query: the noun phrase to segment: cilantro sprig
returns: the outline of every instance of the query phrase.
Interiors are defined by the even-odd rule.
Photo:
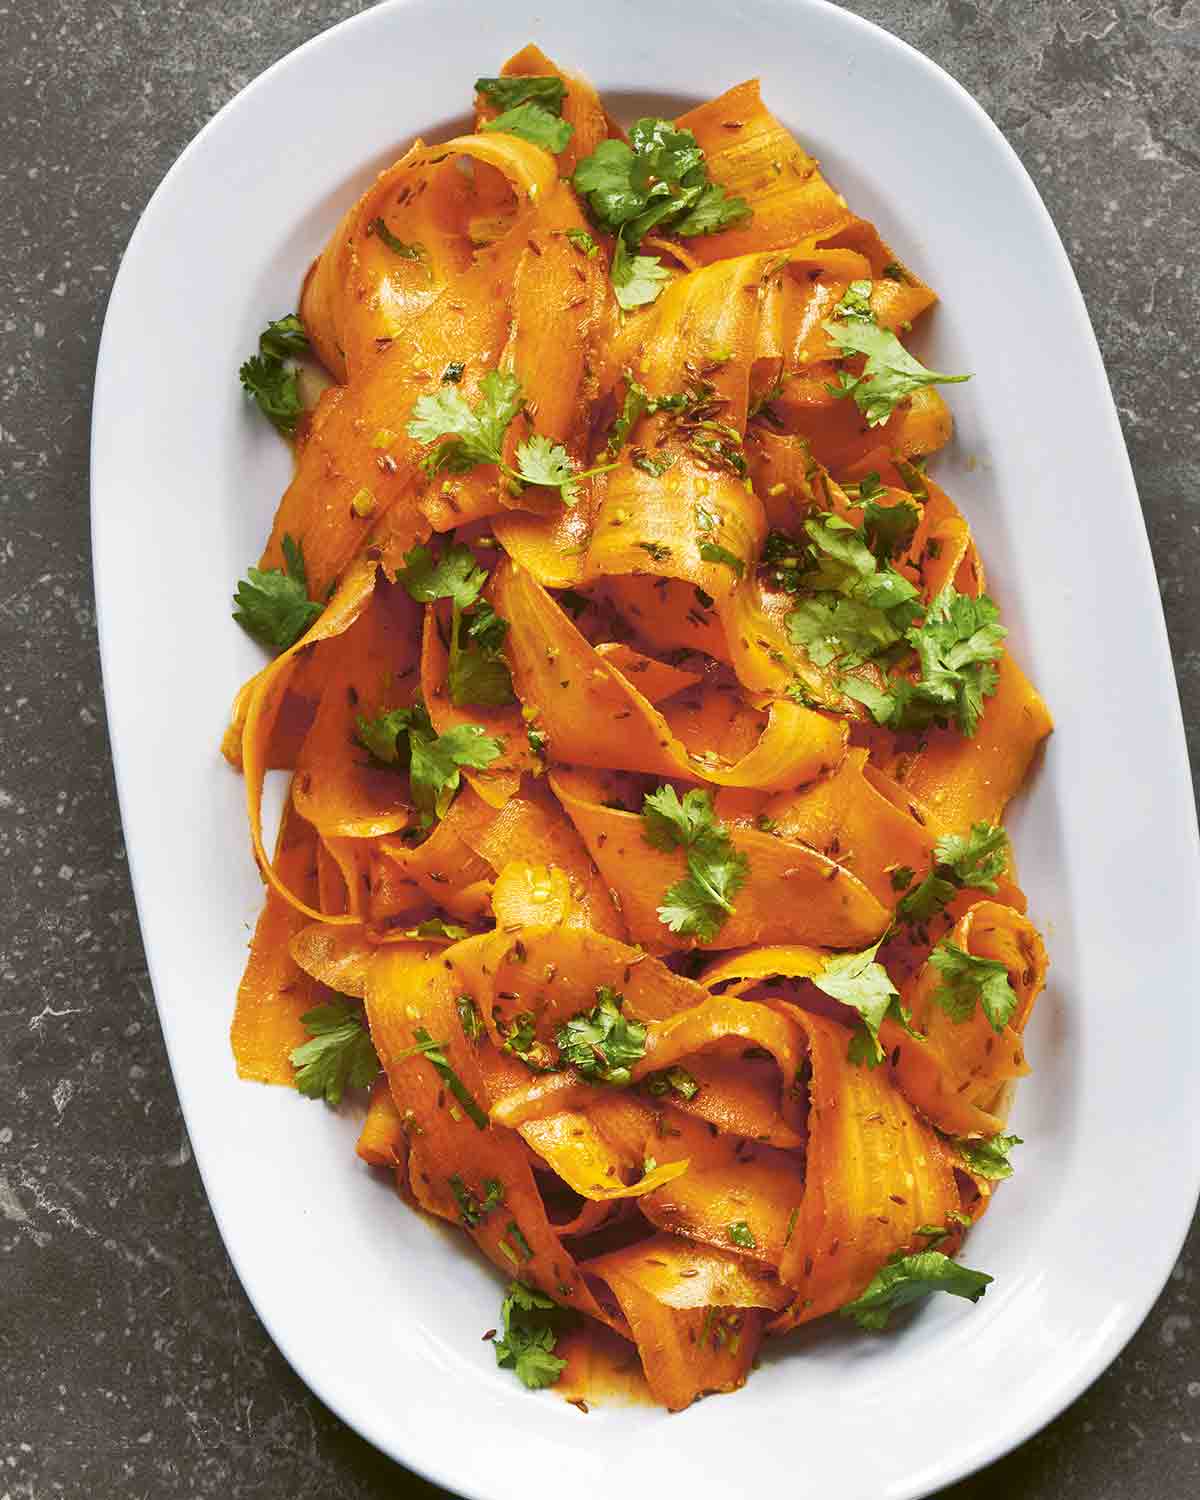
[[[842,675],[870,661],[884,668],[906,649],[907,633],[921,613],[920,596],[913,584],[871,548],[866,533],[831,511],[809,518],[805,523],[806,544],[795,542],[788,551],[788,538],[774,533],[767,560],[774,569],[773,580],[797,595],[797,604],[785,619],[789,635],[815,665]],[[839,676],[839,687],[853,696],[851,685],[856,679]]]
[[[962,595],[949,583],[924,607],[917,589],[890,564],[888,551],[901,535],[890,520],[881,533],[877,519],[872,530],[860,530],[834,513],[826,513],[806,520],[807,546],[773,532],[765,557],[774,584],[796,593],[798,602],[785,621],[790,635],[816,666],[836,672],[840,691],[866,705],[877,723],[902,731],[952,724],[967,738],[976,732],[986,698],[996,691],[1006,629],[999,622],[999,611],[990,597]],[[869,662],[886,673],[907,658],[919,675],[891,675],[884,688],[860,675],[844,675]]]
[[[472,406],[458,390],[445,387],[417,399],[406,430],[418,442],[436,445],[420,460],[421,469],[430,476],[444,470],[462,474],[482,464],[495,465],[513,486],[537,485],[558,488],[564,504],[573,505],[579,497],[578,481],[605,471],[610,465],[578,471],[564,447],[537,433],[517,445],[515,469],[505,461],[503,451],[506,432],[524,403],[519,379],[512,373],[493,370],[482,378],[479,400]]]
[[[880,1269],[860,1296],[840,1309],[841,1315],[854,1320],[861,1329],[880,1332],[888,1327],[892,1313],[935,1291],[943,1291],[976,1303],[995,1278],[963,1266],[937,1250],[927,1250],[913,1255],[896,1254]]]
[[[848,1056],[851,1061],[872,1068],[883,1062],[886,1055],[879,1039],[880,1029],[885,1019],[894,1019],[909,1035],[919,1038],[921,1034],[913,1028],[911,1014],[902,1004],[898,993],[885,967],[876,960],[882,939],[863,952],[840,955],[830,959],[823,970],[812,979],[812,983],[824,993],[857,1011],[860,1019],[849,1044]]]
[[[710,942],[733,909],[733,900],[748,876],[748,858],[735,850],[730,835],[715,814],[708,792],[697,789],[689,790],[682,799],[670,784],[645,795],[643,810],[643,836],[652,846],[661,850],[683,849],[686,854],[688,876],[669,887],[658,910],[659,919],[673,932]]]
[[[233,619],[263,645],[277,652],[286,650],[305,634],[322,612],[322,606],[309,598],[307,577],[301,544],[286,533],[281,541],[285,568],[263,570],[253,567],[248,568],[247,577],[239,582],[234,597]]]
[[[974,824],[966,835],[951,834],[938,840],[934,848],[930,871],[917,886],[910,886],[913,872],[909,871],[910,887],[897,905],[896,919],[912,925],[924,925],[938,915],[962,889],[973,888],[996,894],[998,879],[1007,871],[1009,843],[1004,827],[982,820]]]
[[[1007,967],[998,960],[977,957],[947,940],[943,940],[931,952],[929,962],[941,976],[942,982],[931,998],[959,1025],[973,1017],[978,1003],[995,1033],[1001,1034],[1017,1008],[1017,997],[1011,985]]]
[[[360,743],[380,764],[409,772],[412,798],[425,828],[444,817],[461,785],[461,769],[484,769],[504,753],[501,741],[487,735],[482,725],[460,724],[438,736],[423,704],[418,702],[409,707],[385,710],[373,719],[357,717],[357,735]]]
[[[290,314],[281,319],[271,321],[260,336],[258,352],[243,363],[239,370],[239,379],[245,392],[254,398],[260,410],[283,436],[293,437],[303,407],[300,397],[296,369],[289,361],[292,356],[306,352],[309,347],[308,337],[298,316]]]
[[[553,1353],[559,1336],[571,1319],[571,1314],[548,1297],[522,1283],[514,1281],[509,1285],[502,1307],[502,1334],[493,1342],[498,1367],[511,1369],[526,1387],[533,1390],[545,1388],[556,1384],[566,1364],[565,1360]]]
[[[619,306],[627,310],[654,301],[670,276],[658,258],[636,254],[644,235],[653,229],[683,237],[714,233],[748,217],[751,209],[745,199],[731,196],[710,178],[705,155],[692,132],[662,118],[644,117],[631,126],[628,143],[613,139],[601,141],[594,152],[578,164],[571,183],[585,200],[595,224],[617,237],[610,276]]]
[[[563,81],[555,76],[529,75],[476,79],[475,90],[501,112],[496,117],[481,124],[482,131],[510,133],[556,154],[565,149],[574,133],[574,127],[560,117],[567,90]]]
[[[828,388],[835,396],[852,398],[870,426],[880,425],[888,420],[898,404],[919,389],[936,384],[961,382],[970,379],[970,375],[952,375],[927,369],[906,350],[894,333],[879,326],[869,304],[871,281],[857,281],[851,283],[835,311],[835,317],[821,325],[843,355],[864,355],[866,363],[858,376],[842,370],[837,384]]]
[[[424,604],[447,598],[452,604],[452,615],[447,680],[451,701],[456,705],[501,706],[515,701],[511,675],[502,651],[509,624],[480,595],[489,578],[468,546],[449,540],[440,555],[420,544],[404,555],[405,566],[397,572],[396,579],[415,600]]]
[[[296,1086],[300,1093],[311,1098],[323,1098],[332,1105],[339,1105],[346,1088],[359,1089],[368,1088],[382,1069],[366,1025],[362,1007],[339,998],[304,1013],[300,1019],[311,1038],[291,1051],[289,1059],[294,1069]]]
[[[557,1030],[556,1041],[562,1058],[586,1078],[616,1086],[627,1086],[631,1081],[630,1067],[645,1055],[647,1030],[644,1025],[623,1015],[624,997],[605,985],[596,991],[597,1003],[590,1012],[582,1012],[570,1018]]]

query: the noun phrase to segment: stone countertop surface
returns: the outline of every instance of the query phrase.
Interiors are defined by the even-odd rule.
[[[295,1378],[264,1332],[232,1273],[192,1162],[157,1023],[129,886],[105,731],[90,572],[87,462],[92,375],[108,292],[136,218],[174,158],[217,108],[276,58],[361,6],[342,0],[289,0],[288,5],[247,7],[238,1],[52,0],[21,6],[0,2],[0,101],[2,112],[0,250],[0,936],[0,1500],[92,1497],[328,1500],[440,1493],[399,1469],[348,1430]],[[1073,259],[1109,371],[1153,546],[1194,760],[1200,747],[1200,475],[1194,332],[1200,322],[1194,246],[1200,223],[1200,5],[1197,1],[865,0],[852,6],[942,64],[983,103],[1032,173]],[[1200,1232],[1196,1227],[1152,1315],[1117,1362],[1072,1408],[1015,1453],[945,1494],[957,1500],[1145,1500],[1200,1493]],[[187,292],[172,337],[187,358]]]

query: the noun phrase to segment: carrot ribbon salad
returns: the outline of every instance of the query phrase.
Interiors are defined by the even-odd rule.
[[[677,120],[646,118],[621,131],[589,85],[530,46],[476,86],[474,133],[408,149],[347,212],[305,280],[297,313],[269,323],[241,383],[295,450],[295,468],[260,561],[237,587],[234,618],[273,655],[237,695],[223,751],[245,777],[252,845],[267,888],[231,1031],[239,1073],[336,1104],[356,1089],[369,1104],[357,1151],[420,1209],[458,1225],[511,1282],[493,1340],[497,1362],[532,1389],[560,1383],[577,1330],[596,1324],[635,1348],[653,1398],[671,1410],[742,1384],[764,1339],[833,1312],[878,1331],[905,1305],[938,1290],[975,1302],[992,1279],[956,1259],[966,1232],[1012,1169],[1007,1117],[1047,959],[1017,881],[1002,820],[1052,721],[1012,654],[966,519],[925,468],[952,431],[942,388],[969,377],[927,369],[906,345],[936,295],[833,188],[748,82]],[[263,840],[263,781],[282,769],[291,785],[273,854]]]

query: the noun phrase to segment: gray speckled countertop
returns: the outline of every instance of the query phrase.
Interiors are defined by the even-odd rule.
[[[435,1493],[370,1449],[306,1391],[273,1347],[235,1280],[203,1197],[167,1069],[130,894],[110,768],[96,650],[88,538],[87,463],[90,395],[97,343],[109,288],[136,218],[168,166],[205,120],[265,65],[359,6],[347,0],[297,0],[275,7],[244,7],[240,0],[41,0],[37,6],[0,3],[0,322],[0,1058],[0,1500],[95,1497],[327,1500]],[[1200,749],[1200,474],[1194,331],[1200,324],[1195,242],[1200,226],[1200,5],[1196,1],[867,0],[852,7],[905,38],[959,78],[998,122],[1033,175],[1072,255],[1109,369],[1154,548],[1193,752]],[[1022,1449],[949,1493],[957,1500],[1016,1494],[1027,1500],[1151,1500],[1200,1492],[1200,1234],[1196,1229],[1151,1317],[1121,1358],[1077,1404]],[[186,300],[175,336],[187,344]]]

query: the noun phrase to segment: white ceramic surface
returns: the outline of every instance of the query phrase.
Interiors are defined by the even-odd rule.
[[[701,9],[680,0],[560,0],[542,11],[519,0],[419,0],[381,6],[324,34],[268,71],[215,117],[165,178],[132,239],[107,311],[92,438],[94,551],[107,703],[131,868],[158,1007],[196,1158],[239,1277],[286,1357],[324,1401],[378,1446],[445,1485],[481,1500],[588,1500],[656,1491],[714,1500],[760,1491],[894,1500],[926,1493],[1002,1453],[1050,1419],[1107,1365],[1144,1317],[1169,1272],[1192,1212],[1200,1162],[1200,1115],[1191,1104],[1200,1050],[1195,984],[1197,839],[1180,715],[1148,547],[1122,439],[1087,315],[1058,237],[1019,161],[971,98],[927,59],[852,15],[809,0],[749,0]],[[352,1156],[355,1124],[291,1093],[236,1081],[226,1039],[233,997],[261,890],[248,850],[241,785],[216,750],[231,696],[262,656],[229,619],[229,592],[259,548],[290,466],[287,451],[239,393],[235,372],[267,318],[292,310],[301,275],[343,208],[416,132],[445,135],[469,108],[471,82],[529,39],[590,75],[619,116],[675,111],[757,73],[771,105],[821,159],[829,177],[944,297],[923,335],[931,364],[976,375],[951,391],[958,436],[934,471],[969,514],[1020,657],[1059,717],[1047,758],[1012,819],[1022,875],[1053,955],[1052,978],[1027,1041],[1037,1072],[1018,1097],[1018,1172],[970,1243],[967,1259],[997,1278],[979,1306],[935,1298],[901,1332],[880,1339],[819,1330],[772,1349],[745,1389],[668,1418],[652,1408],[577,1409],[524,1391],[479,1338],[497,1319],[500,1281],[454,1236],[412,1213]]]

